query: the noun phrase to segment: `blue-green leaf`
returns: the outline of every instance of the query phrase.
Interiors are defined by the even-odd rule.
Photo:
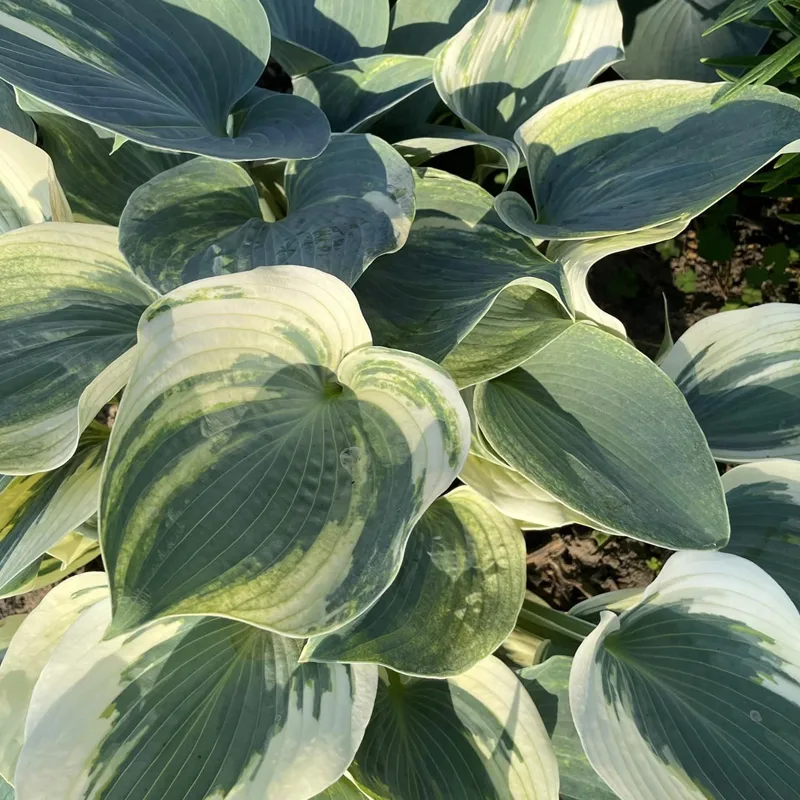
[[[294,264],[314,267],[334,275],[351,286],[376,257],[401,248],[407,237],[414,214],[414,176],[402,157],[383,141],[368,135],[335,135],[326,151],[316,160],[287,163],[284,184],[289,214],[282,220],[267,222],[263,217],[256,188],[247,172],[235,164],[200,158],[161,174],[135,191],[120,221],[120,248],[138,274],[161,291],[168,291],[184,283],[214,275],[239,272],[266,265]]]
[[[163,150],[196,153],[224,159],[313,158],[326,146],[330,130],[318,110],[298,97],[253,89],[267,62],[270,46],[270,26],[260,0],[239,0],[235,3],[212,3],[207,0],[135,0],[27,0],[23,6],[13,0],[1,0],[0,5],[0,77],[63,112],[110,130],[121,137]]]
[[[800,137],[800,100],[768,86],[749,87],[727,103],[714,104],[727,85],[670,81],[619,81],[603,83],[574,93],[546,107],[518,129],[516,138],[528,165],[537,214],[534,222],[531,210],[527,221],[518,208],[520,197],[510,196],[513,213],[505,213],[506,198],[500,194],[496,208],[507,223],[524,235],[542,239],[599,238],[692,219],[729,192]]]

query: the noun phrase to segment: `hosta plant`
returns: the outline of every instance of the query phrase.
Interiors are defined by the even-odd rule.
[[[102,555],[103,568],[62,580],[27,617],[8,617],[0,627],[0,796],[22,800],[165,800],[335,798],[501,800],[774,800],[796,797],[800,780],[800,560],[800,310],[771,304],[704,319],[652,361],[633,347],[621,323],[595,305],[587,289],[587,273],[604,256],[672,238],[702,212],[800,139],[800,100],[767,86],[746,86],[732,97],[670,28],[663,55],[642,68],[642,29],[630,40],[630,8],[599,0],[0,0],[0,595],[19,594],[54,583]],[[524,531],[575,523],[678,551],[646,590],[593,598],[566,615],[527,595]],[[264,82],[270,53],[292,81],[293,93],[277,93]],[[683,0],[651,3],[660,25]]]

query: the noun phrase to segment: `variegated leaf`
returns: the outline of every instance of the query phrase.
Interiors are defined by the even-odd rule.
[[[481,11],[488,0],[397,0],[392,9],[391,29],[386,47],[387,52],[435,57],[446,41],[456,34],[468,22]]]
[[[137,363],[114,425],[101,496],[101,541],[112,588],[117,633],[162,616],[202,613],[234,618],[288,635],[305,636],[337,628],[367,610],[385,590],[399,570],[409,532],[429,504],[452,483],[467,453],[469,424],[467,412],[450,377],[435,364],[412,354],[370,346],[370,335],[352,292],[341,281],[318,270],[291,266],[261,268],[234,276],[205,279],[177,289],[152,306],[140,324]]]
[[[226,797],[241,800],[304,800],[331,785],[344,773],[362,738],[376,696],[376,667],[297,664],[301,643],[233,621],[209,618],[182,618],[156,623],[132,635],[100,641],[111,615],[109,602],[101,602],[88,609],[66,633],[41,676],[31,701],[24,744],[14,779],[20,798],[50,796],[68,800],[90,797],[164,797]]]
[[[394,147],[414,166],[419,166],[436,156],[467,147],[483,148],[497,156],[494,160],[481,163],[481,167],[489,167],[505,170],[507,174],[506,185],[507,187],[519,169],[521,157],[516,145],[505,139],[442,125],[425,126],[414,138],[394,142]]]
[[[730,24],[707,36],[708,30],[732,3],[715,0],[660,0],[644,3],[639,0],[620,0],[625,32],[624,39],[625,59],[614,67],[616,72],[628,79],[677,79],[712,82],[718,80],[716,70],[700,60],[755,55],[765,43],[769,35],[769,29],[749,24]]]
[[[312,161],[288,162],[284,181],[289,213],[283,220],[264,221],[254,181],[243,168],[231,163],[199,158],[160,174],[133,193],[120,222],[120,244],[123,254],[139,275],[161,291],[168,291],[182,284],[205,277],[248,270],[261,265],[296,264],[319,268],[352,285],[376,257],[400,248],[406,240],[414,215],[414,175],[401,156],[383,141],[370,135],[346,134],[334,136],[324,154]]]
[[[726,551],[753,561],[768,573],[779,583],[796,605],[800,608],[800,462],[792,460],[771,459],[739,466],[725,473],[722,478],[731,524],[731,538]]]
[[[592,299],[589,293],[587,283],[589,272],[596,263],[607,256],[674,238],[685,229],[687,221],[679,221],[631,233],[597,239],[553,241],[547,248],[547,256],[563,266],[570,293],[573,309],[578,317],[588,319],[603,328],[624,338],[626,334],[624,326],[620,320],[600,308]]]
[[[355,292],[378,344],[411,350],[444,364],[460,386],[468,386],[517,366],[545,342],[571,325],[568,292],[561,267],[545,258],[530,242],[507,229],[493,212],[491,195],[475,184],[434,169],[419,171],[416,183],[417,212],[407,244],[395,254],[379,258],[358,282]]]
[[[39,562],[45,553],[97,511],[100,477],[108,436],[91,430],[84,435],[76,453],[65,465],[53,471],[24,476],[0,476],[0,593],[8,593],[26,569]]]
[[[716,458],[728,462],[745,462],[769,457],[800,458],[800,308],[794,305],[774,303],[757,307],[718,314],[700,321],[687,331],[660,362],[661,367],[683,392],[702,429]]]
[[[722,546],[728,542],[729,525],[719,476],[701,430],[682,396],[653,362],[617,337],[583,321],[570,327],[522,366],[475,389],[476,420],[493,449],[503,460],[546,492],[605,532],[623,535],[673,549],[708,549]]]
[[[586,524],[587,520],[533,483],[520,473],[498,459],[488,458],[471,451],[459,475],[460,480],[485,497],[504,514],[518,521],[523,530],[542,530],[556,528],[575,523]]]
[[[553,656],[541,664],[523,669],[516,674],[533,701],[544,722],[558,761],[560,782],[559,789],[560,800],[616,800],[616,796],[591,766],[585,754],[573,721],[569,701],[569,678],[573,659],[566,656]]]
[[[294,81],[294,93],[321,108],[330,122],[332,130],[336,132],[349,132],[366,130],[369,126],[389,110],[433,81],[433,60],[425,57],[397,55],[380,55],[354,60],[324,68]]]
[[[113,152],[114,134],[56,111],[51,107],[22,92],[18,92],[21,106],[36,122],[41,133],[41,146],[51,158],[59,179],[76,219],[83,222],[97,222],[116,225],[129,198],[135,189],[163,171],[187,160],[191,156],[149,149],[131,142]]]
[[[433,503],[411,533],[401,569],[393,583],[370,610],[343,628],[310,640],[303,651],[303,660],[318,662],[357,662],[378,663],[405,674],[440,677],[462,673],[492,653],[513,630],[524,597],[526,577],[525,544],[520,529],[512,520],[499,513],[490,503],[468,487],[459,487]]]
[[[1,0],[0,5],[0,78],[70,115],[114,132],[122,140],[128,139],[162,150],[196,153],[231,160],[274,158],[313,158],[328,144],[329,127],[319,111],[300,98],[253,88],[266,66],[270,49],[270,27],[261,0],[237,0],[236,4],[191,0],[27,0],[23,5],[13,0]]]
[[[750,561],[724,553],[683,552],[672,556],[638,605],[618,616],[605,611],[600,624],[577,651],[570,678],[570,703],[575,724],[590,763],[622,800],[704,800],[708,798],[787,798],[795,794],[800,778],[800,615],[788,596],[770,576]]]
[[[538,711],[514,673],[492,655],[463,674],[444,680],[405,677],[382,670],[373,716],[350,772],[375,800],[429,800],[433,797],[451,798],[495,798],[499,800],[557,800],[559,783],[556,759]]]
[[[89,572],[68,579],[49,592],[39,605],[29,614],[17,631],[0,666],[0,714],[4,722],[0,729],[0,775],[13,784],[15,767],[23,743],[26,720],[34,687],[62,636],[83,610],[107,596],[108,592],[106,577],[103,573]],[[45,792],[44,796],[57,796]]]
[[[386,41],[389,27],[389,0],[358,0],[357,4],[349,0],[261,0],[270,21],[272,36],[272,55],[289,74],[299,75],[311,72],[322,67],[380,54]]]
[[[54,171],[52,162],[46,153],[35,145],[7,130],[0,129],[0,234],[27,226],[50,221],[61,221],[68,222],[72,220],[71,211]]]
[[[546,107],[518,129],[515,138],[528,164],[538,217],[519,208],[520,196],[500,194],[495,207],[506,222],[525,236],[543,239],[577,239],[605,237],[692,219],[740,184],[800,136],[800,100],[768,86],[749,86],[728,103],[716,103],[727,83],[708,84],[677,81],[615,81],[578,91]]]
[[[67,462],[75,451],[80,434],[109,399],[124,386],[132,366],[136,327],[141,314],[157,295],[137,279],[118,251],[116,229],[104,226],[46,223],[14,231],[0,237],[0,357],[0,472],[8,474],[31,474],[53,469]]]
[[[32,120],[18,105],[13,87],[0,80],[0,127],[32,143],[36,143],[36,129]]]
[[[440,96],[467,125],[485,133],[510,139],[520,125],[545,106],[589,84],[599,72],[622,58],[622,16],[615,0],[490,0],[484,10],[448,42],[437,56],[434,77]]]

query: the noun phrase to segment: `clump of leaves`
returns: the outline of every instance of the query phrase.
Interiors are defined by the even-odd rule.
[[[0,773],[17,799],[62,798],[467,798],[678,798],[786,796],[800,774],[796,520],[800,503],[798,308],[774,303],[703,320],[652,361],[632,347],[620,322],[596,306],[585,285],[591,266],[606,255],[667,240],[800,138],[800,100],[771,87],[747,86],[722,104],[720,83],[661,80],[670,73],[591,84],[611,64],[626,75],[623,43],[637,19],[613,0],[399,0],[391,9],[387,0],[32,0],[0,4],[0,76],[3,80],[0,163],[0,591],[8,595],[52,582],[101,551],[104,569],[63,580],[23,622],[8,622],[0,639]],[[595,598],[566,615],[527,596],[524,530],[574,524],[676,550],[646,591]],[[271,54],[291,77],[293,94],[276,93],[259,85]],[[443,170],[444,155],[474,149],[468,172]],[[93,423],[98,412],[122,392],[113,427]],[[507,188],[523,170],[531,186],[524,196]],[[741,464],[720,480],[717,462]]]

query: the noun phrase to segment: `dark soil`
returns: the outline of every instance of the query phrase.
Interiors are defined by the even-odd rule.
[[[557,609],[568,610],[578,602],[601,593],[644,586],[654,578],[670,551],[620,537],[595,538],[590,529],[575,525],[558,531],[532,532],[526,535],[528,550],[528,588]]]

